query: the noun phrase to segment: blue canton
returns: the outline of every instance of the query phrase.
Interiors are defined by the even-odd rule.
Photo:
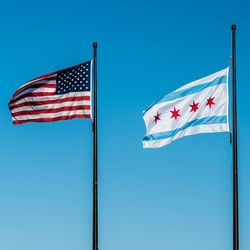
[[[90,86],[91,76],[91,61],[88,61],[88,62],[69,68],[62,70],[57,72],[56,85],[56,94],[66,94],[71,92],[75,92],[90,91],[91,85]]]

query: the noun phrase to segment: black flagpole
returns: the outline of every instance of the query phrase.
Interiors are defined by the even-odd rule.
[[[235,42],[235,34],[236,26],[234,23],[231,28],[232,30],[232,45],[233,53],[232,57],[233,65],[232,64],[233,72],[233,250],[239,250],[239,233],[238,224],[239,226],[238,217],[238,178],[237,157],[237,117],[236,96],[236,63]]]
[[[97,42],[93,42],[94,54],[94,58],[93,56],[94,62],[94,72],[93,70],[94,76],[94,83],[93,85],[94,97],[93,104],[94,102],[93,113],[93,250],[98,250],[98,196],[97,175],[97,67],[96,58]]]

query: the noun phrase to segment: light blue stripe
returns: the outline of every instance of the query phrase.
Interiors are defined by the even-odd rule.
[[[205,117],[200,119],[196,119],[192,121],[188,122],[183,126],[180,128],[174,130],[158,133],[151,134],[143,138],[144,141],[151,141],[164,139],[172,137],[178,133],[178,132],[187,129],[185,128],[194,127],[199,125],[218,124],[222,123],[226,124],[227,122],[227,116],[213,116],[211,117]]]
[[[201,84],[193,87],[175,92],[169,94],[165,96],[151,105],[144,113],[144,114],[153,106],[160,103],[169,101],[180,98],[184,97],[191,94],[197,93],[209,87],[221,84],[227,83],[227,75],[223,75],[214,79],[213,81]]]

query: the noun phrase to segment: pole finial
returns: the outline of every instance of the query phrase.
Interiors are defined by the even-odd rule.
[[[234,24],[232,24],[231,28],[232,30],[236,30],[236,25]]]
[[[93,48],[97,48],[97,42],[93,42]]]

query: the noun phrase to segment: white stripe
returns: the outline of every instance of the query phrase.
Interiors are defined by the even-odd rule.
[[[218,77],[227,76],[228,74],[229,68],[225,68],[227,69],[224,69],[220,71],[208,76],[195,81],[189,83],[181,87],[174,91],[175,92],[192,87],[202,84],[207,83],[212,81]]]
[[[184,126],[187,122],[195,119],[199,119],[203,117],[214,116],[221,116],[228,115],[227,111],[228,105],[227,84],[220,84],[207,88],[200,92],[167,102],[160,103],[151,107],[150,112],[145,113],[144,118],[147,129],[147,135],[151,134],[165,131],[169,131]],[[171,118],[172,114],[170,111],[174,111],[173,110],[175,106],[176,110],[180,109],[179,114],[181,115],[177,119]],[[199,102],[198,108],[200,108],[195,112],[190,112],[191,108],[189,105],[193,104],[193,100],[195,103]],[[211,106],[213,107],[206,106],[208,97],[215,97],[214,102],[216,104]],[[154,117],[157,113],[159,111],[161,120],[157,122],[157,124],[154,123]]]
[[[70,102],[65,102],[61,103],[51,104],[35,106],[25,106],[13,109],[12,111],[11,109],[11,113],[13,113],[21,111],[29,111],[38,110],[53,109],[62,107],[71,106],[78,106],[85,105],[89,105],[92,103],[89,101],[68,101]]]
[[[28,85],[32,86],[34,84],[47,83],[48,81],[48,85],[49,84],[55,84],[53,83],[49,83],[50,82],[54,81],[55,80],[50,80],[48,79],[46,78],[49,78],[55,77],[57,74],[54,74],[49,77],[46,77],[38,79],[34,79],[26,83],[20,87],[17,91],[17,92],[21,89],[28,86]],[[46,79],[47,79],[46,81],[45,79]]]
[[[27,93],[31,93],[44,92],[52,92],[56,93],[56,87],[54,88],[44,88],[41,87],[37,88],[30,88],[26,89],[14,97],[14,100],[19,97]]]
[[[143,147],[146,148],[159,148],[165,145],[169,144],[173,141],[182,137],[194,134],[206,133],[221,132],[229,132],[227,124],[210,124],[208,125],[201,125],[193,127],[190,127],[177,133],[172,137],[164,139],[151,141],[143,141]]]
[[[50,81],[46,80],[40,80],[42,81],[35,82],[31,84],[29,84],[29,86],[24,87],[26,88],[21,89],[22,87],[17,90],[15,94],[15,98],[18,98],[16,97],[25,91],[28,90],[34,86],[36,84],[48,84],[52,85],[56,84],[56,81],[54,80],[48,80]],[[37,89],[36,87],[35,89]]]
[[[57,73],[54,74],[50,76],[45,77],[47,76],[42,77],[44,76],[38,77],[38,79],[34,79],[28,82],[22,86],[21,87],[21,88],[26,85],[28,84],[35,83],[40,83],[40,81],[49,81],[44,79],[55,77],[57,76]]]
[[[89,96],[92,94],[88,91],[83,91],[85,92],[71,92],[67,94],[58,95],[50,96],[41,96],[27,97],[19,100],[15,102],[10,104],[9,106],[11,107],[18,104],[26,102],[35,101],[33,102],[39,101],[54,100],[58,100],[63,98],[72,97]]]
[[[74,110],[72,111],[64,111],[56,113],[43,114],[29,115],[21,116],[17,116],[13,117],[13,120],[17,120],[17,121],[33,119],[46,118],[54,118],[62,116],[71,116],[77,114],[81,114],[79,115],[86,114],[88,115],[91,114],[90,110]]]
[[[32,86],[34,84],[55,84],[56,82],[56,80],[52,80],[48,79],[45,78],[45,79],[38,80],[33,82],[30,86]]]

